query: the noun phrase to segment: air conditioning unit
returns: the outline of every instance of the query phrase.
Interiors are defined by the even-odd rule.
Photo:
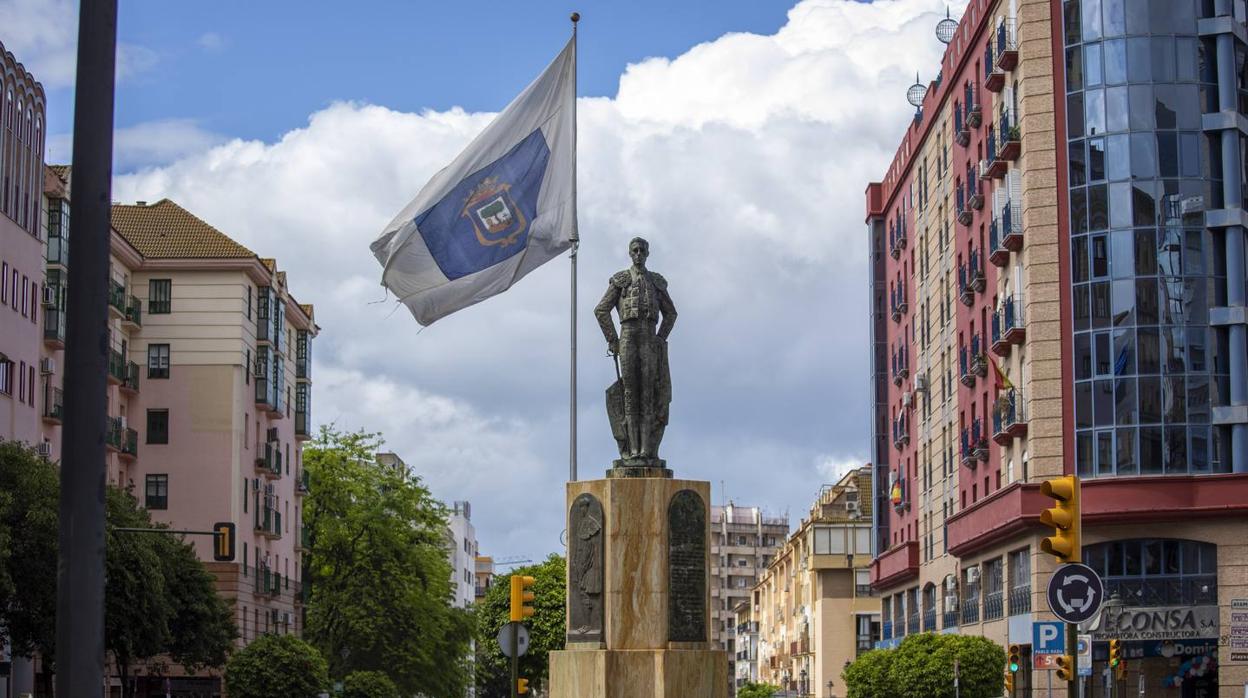
[[[850,512],[859,512],[859,502],[855,500],[850,500],[845,502],[846,510]]]
[[[901,402],[903,408],[911,408],[913,400],[912,392],[908,391],[903,393]]]
[[[45,357],[40,359],[39,369],[42,375],[51,375],[55,373],[55,360],[50,357]]]
[[[980,160],[978,164],[978,174],[981,179],[989,178],[990,175],[988,173],[989,165],[987,160]]]
[[[36,446],[36,451],[41,457],[50,458],[52,453],[52,447],[50,441],[43,441]]]
[[[917,392],[928,392],[928,377],[924,375],[915,376],[914,386],[915,384],[914,390]]]
[[[980,572],[978,567],[968,567],[965,571],[966,580],[968,584],[973,585],[979,583]]]
[[[42,305],[45,307],[55,307],[57,303],[56,293],[57,289],[55,286],[44,286],[42,289]]]

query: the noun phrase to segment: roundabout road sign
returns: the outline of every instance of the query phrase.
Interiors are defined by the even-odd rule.
[[[1104,599],[1104,586],[1097,573],[1088,566],[1078,563],[1069,563],[1058,568],[1051,576],[1047,592],[1047,596],[1050,609],[1060,619],[1069,623],[1081,623],[1095,617],[1099,611]]]

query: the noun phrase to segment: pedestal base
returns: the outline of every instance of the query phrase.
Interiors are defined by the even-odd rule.
[[[676,649],[642,650],[573,650],[549,652],[551,698],[728,698],[728,677],[727,652],[716,650]]]

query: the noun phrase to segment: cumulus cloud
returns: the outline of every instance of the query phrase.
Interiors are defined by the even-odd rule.
[[[196,42],[202,49],[209,51],[216,51],[225,47],[225,40],[221,35],[214,32],[206,32],[199,37]]]
[[[579,100],[581,261],[579,410],[581,477],[599,477],[615,455],[603,408],[603,391],[615,375],[590,311],[611,272],[626,266],[626,240],[641,234],[652,243],[651,267],[667,275],[680,316],[670,345],[675,397],[663,454],[679,475],[712,481],[715,502],[728,498],[774,510],[805,511],[821,484],[866,459],[869,447],[867,247],[862,213],[864,184],[880,176],[911,116],[903,97],[917,67],[935,66],[942,48],[931,31],[946,5],[936,0],[802,0],[775,35],[730,34],[671,58],[652,58],[626,68],[615,97]],[[452,110],[403,113],[378,105],[337,101],[273,143],[235,140],[118,178],[114,191],[121,200],[172,198],[262,254],[277,256],[301,302],[315,302],[322,336],[317,340],[314,419],[384,431],[390,447],[409,460],[443,499],[470,499],[484,550],[501,555],[559,550],[567,440],[568,263],[556,259],[501,295],[421,330],[405,311],[385,302],[368,244],[399,209],[488,122],[491,115]]]
[[[130,171],[153,165],[162,165],[193,154],[199,154],[230,139],[205,129],[194,119],[167,119],[140,123],[129,127],[118,129],[114,132],[114,167],[119,171]],[[54,163],[70,162],[72,153],[72,134],[66,133],[49,136],[47,145],[48,161]]]

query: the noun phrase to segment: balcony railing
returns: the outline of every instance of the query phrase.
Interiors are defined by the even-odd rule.
[[[937,614],[935,608],[927,609],[923,614],[923,631],[928,632],[934,631],[937,629],[936,624],[936,618]]]
[[[58,424],[63,421],[64,413],[64,401],[63,390],[60,388],[52,388],[45,392],[45,398],[42,416],[45,421]]]
[[[955,610],[951,610],[943,612],[942,628],[946,629],[959,627],[959,613]]]
[[[1011,616],[1030,613],[1032,609],[1032,595],[1030,586],[1012,588],[1009,592],[1008,601],[1008,609]]]
[[[268,477],[279,477],[282,473],[282,451],[278,442],[266,442],[261,452],[257,457],[255,464],[256,469]]]
[[[960,146],[965,147],[969,145],[970,137],[970,130],[971,126],[967,122],[964,110],[960,105],[955,105],[954,112],[954,134],[955,140]]]
[[[913,635],[917,634],[921,632],[920,617],[917,613],[908,617],[908,634]]]
[[[142,322],[142,302],[136,297],[132,296],[128,296],[125,311],[125,315],[124,320],[128,323],[140,328]]]
[[[984,431],[983,424],[980,419],[977,417],[972,420],[972,425],[970,431],[970,447],[972,456],[981,461],[987,461],[989,452],[986,435]]]
[[[121,385],[122,389],[135,393],[139,392],[140,386],[140,366],[135,362],[131,361],[126,363],[125,373],[125,377]]]
[[[984,620],[987,621],[995,620],[1004,617],[1004,597],[1003,592],[994,592],[986,594],[984,601]]]
[[[999,161],[1005,163],[1017,160],[1021,153],[1021,129],[1015,121],[1013,110],[1007,107],[1002,110],[998,131],[999,144],[997,148]]]
[[[110,310],[115,310],[119,317],[125,317],[127,306],[127,296],[125,286],[111,279],[109,281],[109,302]]]
[[[1018,204],[1007,199],[999,212],[1001,243],[1006,249],[1017,252],[1022,249],[1023,237],[1022,216]]]
[[[998,444],[1007,445],[1011,442],[1013,438],[1025,436],[1027,432],[1027,421],[1025,413],[1025,403],[1017,389],[1011,389],[999,398],[993,414],[994,423],[993,438]]]
[[[1014,22],[1008,19],[1004,19],[997,25],[995,46],[996,52],[994,65],[1002,71],[1012,71],[1018,64],[1018,48]]]
[[[982,122],[982,109],[972,82],[968,81],[964,87],[963,103],[966,116],[965,121],[968,126],[972,128],[976,128],[980,126]]]
[[[310,479],[308,471],[305,469],[301,468],[297,474],[295,485],[296,494],[307,494],[310,490]]]
[[[886,621],[888,620],[882,622],[881,627],[882,633],[881,637],[885,640],[891,640],[893,637],[893,625],[892,621]]]
[[[973,212],[969,205],[969,194],[962,184],[958,184],[955,191],[956,214],[958,221],[964,225],[969,225],[973,219]]]
[[[132,458],[137,457],[138,443],[138,431],[132,428],[125,428],[123,432],[120,447],[120,451],[122,455]]]
[[[50,345],[55,348],[61,348],[64,346],[66,329],[66,314],[64,310],[59,308],[47,308],[44,312],[44,320],[43,331],[45,343]]]
[[[1005,72],[996,66],[993,42],[990,38],[985,48],[984,55],[984,69],[985,73],[984,88],[992,92],[1000,92],[1004,86],[1005,80]]]
[[[109,351],[108,370],[108,378],[118,384],[124,383],[127,377],[127,373],[126,362],[123,354],[115,349]]]
[[[47,263],[52,266],[68,267],[68,262],[69,242],[67,238],[57,235],[49,235],[47,249]]]
[[[979,602],[977,598],[971,598],[969,599],[964,599],[962,603],[961,616],[961,623],[966,624],[979,623],[980,611]]]
[[[106,446],[115,450],[120,450],[122,446],[124,428],[120,417],[107,417],[105,437]]]

